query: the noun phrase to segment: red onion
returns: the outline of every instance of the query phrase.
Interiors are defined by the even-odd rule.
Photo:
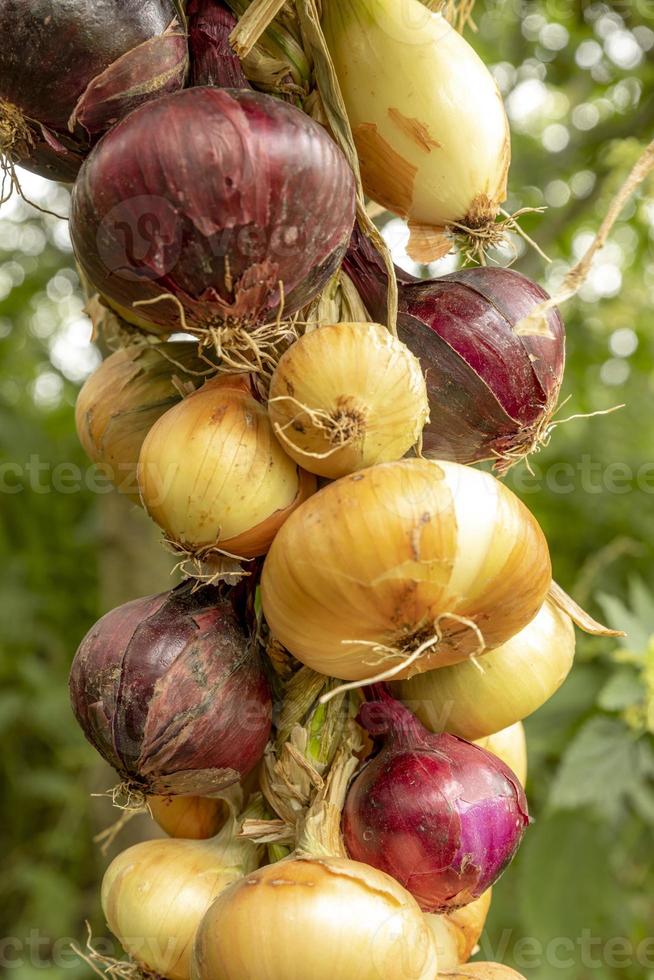
[[[188,30],[190,54],[190,81],[193,86],[211,85],[220,87],[251,88],[250,84],[245,76],[239,59],[229,43],[229,36],[237,23],[237,19],[227,6],[219,0],[191,0],[187,5]]]
[[[4,40],[0,50],[0,149],[8,160],[49,178],[73,181],[94,139],[132,109],[146,101],[183,87],[187,68],[187,44],[182,25],[183,14],[176,0],[12,0],[0,4],[0,34]]]
[[[345,844],[350,857],[390,874],[412,893],[425,912],[440,912],[460,907],[474,901],[496,881],[513,858],[529,821],[526,798],[517,777],[495,755],[452,735],[429,733],[408,709],[391,698],[383,688],[372,688],[379,700],[362,705],[358,721],[374,737],[378,751],[356,775],[348,791],[342,825]]]
[[[232,784],[251,771],[261,758],[271,730],[271,692],[254,643],[237,606],[238,589],[228,594],[210,585],[194,591],[183,585],[170,592],[129,602],[104,616],[88,633],[77,651],[70,674],[70,690],[73,710],[88,740],[116,770],[128,789],[161,795],[202,795]]]
[[[494,458],[499,472],[537,447],[546,436],[562,383],[565,358],[565,330],[557,310],[547,313],[551,336],[515,335],[514,326],[549,294],[529,279],[510,269],[478,267],[458,271],[436,279],[418,280],[399,271],[399,336],[420,360],[426,377],[432,422],[423,430],[423,450],[428,457],[468,463]],[[344,265],[374,319],[385,318],[386,277],[379,258],[365,238],[356,231]]]
[[[103,295],[127,309],[136,301],[154,299],[153,305],[140,306],[137,313],[161,332],[179,330],[182,308],[188,329],[205,337],[213,328],[248,327],[271,320],[280,308],[280,280],[284,290],[284,314],[292,314],[314,297],[337,269],[345,252],[354,220],[355,199],[354,180],[343,154],[322,127],[291,105],[255,91],[196,87],[158,100],[134,112],[107,134],[85,163],[74,189],[71,223],[72,240],[83,271]]]

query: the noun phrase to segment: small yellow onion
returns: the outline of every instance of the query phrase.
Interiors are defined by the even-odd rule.
[[[254,398],[246,376],[227,376],[211,380],[170,410],[157,421],[144,441],[138,467],[139,486],[145,507],[176,549],[208,563],[224,554],[247,559],[265,554],[278,530],[291,513],[315,488],[315,477],[303,471],[285,454],[274,435],[265,408]]]
[[[78,436],[85,451],[91,460],[104,466],[108,476],[118,489],[140,503],[136,474],[139,455],[145,437],[156,421],[183,398],[183,386],[189,386],[191,391],[199,382],[199,376],[207,371],[207,361],[200,359],[196,343],[179,342],[127,347],[110,355],[86,381],[79,394],[76,407],[76,423]]]
[[[171,837],[196,840],[206,840],[216,835],[227,819],[227,808],[225,802],[221,799],[192,796],[148,796],[148,805],[152,816],[161,829]]]
[[[269,413],[275,432],[289,455],[308,471],[333,480],[376,463],[398,460],[417,442],[429,415],[426,385],[418,360],[402,342],[392,336],[386,328],[374,323],[339,323],[323,326],[305,335],[284,353],[273,376],[270,390]]]
[[[338,857],[300,857],[288,859],[249,874],[220,895],[203,918],[196,937],[193,976],[196,980],[337,980],[436,980],[437,960],[430,930],[415,900],[393,878],[364,864]]]
[[[424,673],[394,685],[394,693],[410,707],[426,727],[435,732],[444,730],[469,740],[476,740],[504,729],[525,718],[540,707],[557,691],[568,675],[573,663],[575,648],[574,627],[569,616],[548,599],[533,620],[524,629],[501,646],[483,657],[479,664],[463,663]]]
[[[193,942],[199,923],[215,898],[231,884],[254,870],[259,865],[259,849],[253,842],[235,837],[243,821],[232,815],[216,837],[206,841],[171,839],[153,840],[134,845],[115,858],[104,875],[101,897],[103,911],[109,927],[138,966],[144,970],[171,980],[190,980]],[[254,803],[247,811],[248,816],[262,816],[261,803]]]
[[[440,977],[441,971],[455,970],[459,965],[466,963],[474,953],[484,929],[491,905],[492,889],[488,889],[480,898],[462,908],[444,915],[426,914],[425,919],[431,930],[436,945]]]
[[[526,784],[528,769],[527,745],[524,725],[520,721],[501,731],[477,740],[476,744],[497,756],[513,771],[523,786]]]
[[[451,972],[438,973],[438,980],[474,980],[525,980],[524,976],[509,967],[496,963],[477,962],[467,964]]]
[[[425,262],[448,250],[443,243],[443,229],[459,224],[475,231],[493,222],[506,195],[511,150],[509,127],[500,92],[490,72],[466,40],[451,27],[440,13],[431,12],[418,0],[323,0],[323,27],[344,98],[360,160],[364,190],[378,203],[410,221],[409,255]]]
[[[293,513],[272,544],[262,575],[262,607],[273,634],[297,659],[321,673],[347,680],[387,679],[387,667],[401,676],[460,661],[501,645],[527,625],[542,605],[551,583],[551,568],[547,544],[538,523],[516,496],[491,475],[456,463],[409,459],[374,466],[328,485]]]

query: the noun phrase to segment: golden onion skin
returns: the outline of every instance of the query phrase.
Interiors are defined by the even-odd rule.
[[[138,476],[142,499],[149,514],[163,530],[168,540],[181,551],[194,555],[226,552],[233,556],[248,559],[265,554],[278,530],[290,514],[315,488],[315,478],[301,470],[283,451],[274,435],[265,409],[251,394],[247,377],[227,376],[210,381],[160,418],[150,431],[143,445],[139,461]]]
[[[473,954],[483,932],[490,909],[493,889],[488,889],[480,898],[462,908],[446,914],[425,914],[425,919],[431,930],[436,944],[440,977],[441,971],[454,970],[460,965],[466,963]]]
[[[199,357],[196,343],[175,342],[151,346],[141,345],[124,348],[110,355],[85,382],[78,396],[75,416],[78,436],[85,451],[92,461],[103,465],[113,483],[136,502],[140,502],[136,474],[139,455],[145,437],[158,419],[182,399],[182,394],[175,382],[196,386],[200,372],[206,373],[208,364]]]
[[[474,663],[463,663],[424,673],[392,685],[395,695],[409,707],[432,732],[445,730],[468,740],[477,740],[503,730],[528,716],[544,704],[558,689],[566,679],[573,664],[575,649],[575,633],[571,618],[548,599],[531,623],[501,646],[485,655],[478,668]]]
[[[380,671],[380,658],[370,646],[379,643],[402,653],[388,652],[382,667],[399,666],[409,652],[440,630],[441,640],[407,672],[411,673],[461,661],[480,652],[480,633],[486,650],[492,650],[517,633],[536,615],[551,585],[551,567],[546,540],[537,522],[516,496],[490,475],[458,464],[411,459],[374,466],[327,486],[296,510],[280,531],[265,562],[261,584],[264,614],[274,635],[298,660],[319,672],[346,680],[365,680]]]
[[[154,796],[148,796],[148,807],[153,818],[161,829],[172,838],[199,840],[206,840],[215,835],[225,823],[228,813],[226,805],[221,799],[195,796]]]
[[[270,389],[269,412],[273,427],[285,450],[300,466],[321,476],[334,479],[377,463],[398,460],[417,442],[429,415],[426,385],[418,360],[401,341],[391,335],[387,328],[375,323],[341,323],[322,326],[306,334],[283,354],[273,376]]]
[[[293,858],[260,869],[229,888],[214,902],[200,925],[195,944],[193,980],[360,980],[434,980],[437,974],[437,961],[431,932],[414,899],[393,878],[366,865],[343,858]]]
[[[500,758],[514,773],[524,788],[527,780],[528,768],[527,744],[524,726],[520,721],[501,731],[475,741],[476,744]]]

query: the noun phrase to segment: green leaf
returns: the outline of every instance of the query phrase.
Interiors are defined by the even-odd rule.
[[[625,668],[612,675],[600,692],[598,699],[598,704],[604,711],[620,711],[644,701],[645,692],[639,677],[633,669]]]
[[[619,630],[623,630],[627,635],[618,639],[620,645],[632,651],[645,649],[648,645],[652,631],[646,623],[641,621],[638,614],[630,610],[621,600],[614,596],[601,594],[597,600],[610,627]]]

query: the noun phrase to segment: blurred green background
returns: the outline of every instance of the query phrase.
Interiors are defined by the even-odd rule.
[[[508,480],[533,510],[549,536],[557,580],[591,611],[630,632],[623,644],[580,637],[577,664],[564,689],[528,723],[531,804],[536,820],[514,865],[497,888],[482,958],[502,960],[537,980],[623,977],[632,980],[654,979],[654,525],[654,181],[650,178],[626,209],[578,298],[565,307],[569,356],[562,415],[597,412],[625,403],[616,414],[566,423],[554,432],[549,446],[532,459],[533,475],[519,466]],[[112,778],[82,739],[69,710],[66,680],[71,659],[82,635],[100,614],[123,600],[168,586],[171,563],[138,509],[99,483],[76,441],[73,416],[77,387],[99,361],[84,313],[64,219],[43,215],[15,197],[0,211],[0,689],[0,753],[4,868],[0,880],[0,961],[15,980],[31,980],[47,969],[54,980],[92,975],[67,951],[70,939],[84,939],[87,917],[100,937],[107,934],[99,913],[98,884],[106,861],[91,838],[112,819],[105,802],[90,796],[111,786]],[[619,3],[490,1],[477,3],[471,41],[494,71],[512,119],[514,155],[509,208],[547,206],[544,214],[527,216],[523,225],[553,260],[549,266],[519,240],[517,268],[553,289],[570,263],[583,253],[618,187],[654,130],[654,3],[641,0]],[[24,194],[41,207],[64,214],[69,191],[25,175]],[[385,232],[403,262],[404,228],[393,220]],[[130,834],[150,833],[147,819],[137,818]],[[435,271],[452,268],[448,258]]]

